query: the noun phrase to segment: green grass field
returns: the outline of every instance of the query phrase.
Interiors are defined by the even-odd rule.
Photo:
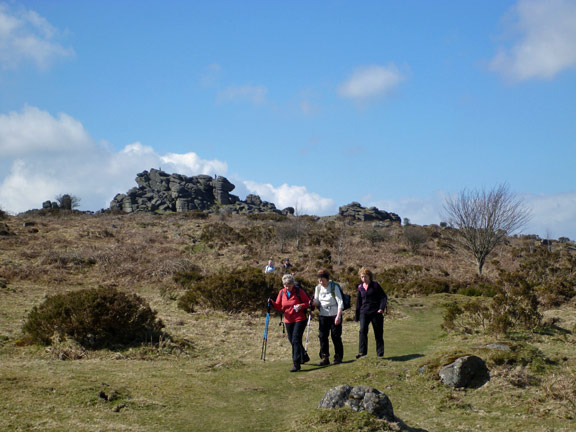
[[[354,430],[345,422],[320,425],[312,420],[320,415],[316,408],[327,389],[342,384],[373,386],[389,396],[398,418],[411,430],[442,431],[573,431],[574,407],[568,402],[550,400],[542,385],[513,386],[503,372],[493,371],[493,379],[482,388],[475,390],[454,390],[446,388],[436,379],[433,372],[419,373],[421,366],[436,361],[444,353],[459,351],[478,353],[482,343],[495,340],[468,339],[444,334],[441,329],[443,296],[393,300],[385,325],[386,358],[377,359],[372,338],[367,357],[356,361],[358,324],[351,321],[344,322],[345,359],[342,365],[319,367],[314,365],[318,360],[317,320],[312,322],[309,349],[312,360],[300,373],[290,373],[290,347],[278,323],[278,315],[271,318],[266,362],[260,360],[265,317],[207,312],[185,314],[169,302],[155,304],[161,315],[167,316],[167,330],[171,334],[190,341],[191,349],[171,351],[168,346],[151,346],[115,352],[106,350],[88,353],[80,360],[58,360],[55,348],[19,347],[12,341],[6,341],[0,350],[0,431],[255,431]],[[546,337],[540,340],[538,347],[561,361],[553,367],[563,371],[574,367],[571,345],[563,338]],[[7,312],[2,315],[2,334],[16,332],[8,329]],[[534,376],[542,382],[546,377]]]

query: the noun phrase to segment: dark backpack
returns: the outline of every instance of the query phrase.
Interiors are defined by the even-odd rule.
[[[343,301],[343,310],[348,310],[351,306],[351,296],[343,292],[340,286],[335,283],[334,281],[329,281],[332,296],[335,298],[335,286],[338,286],[340,291],[341,296]]]

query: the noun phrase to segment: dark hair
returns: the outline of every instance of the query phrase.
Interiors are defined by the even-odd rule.
[[[318,271],[317,276],[319,278],[324,278],[329,279],[329,273],[326,269],[322,269]]]

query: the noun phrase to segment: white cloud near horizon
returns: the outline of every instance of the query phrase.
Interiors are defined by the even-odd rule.
[[[523,197],[527,205],[531,208],[533,217],[525,231],[528,233],[535,233],[546,239],[548,233],[553,238],[568,237],[572,240],[576,240],[576,191],[549,195],[526,195]]]
[[[151,147],[136,143],[126,145],[121,151],[115,152],[106,143],[93,140],[80,122],[65,114],[52,115],[35,107],[25,107],[22,111],[0,114],[0,158],[2,165],[0,176],[0,206],[6,211],[16,213],[41,207],[42,202],[55,199],[57,195],[69,193],[80,198],[80,209],[97,210],[108,207],[111,199],[118,193],[124,193],[135,185],[136,173],[153,168],[161,168],[167,172],[177,172],[184,175],[213,174],[225,175],[227,171],[227,164],[217,160],[203,160],[193,152],[182,154],[168,153],[161,156]]]
[[[0,115],[0,158],[18,157],[35,154],[39,152],[46,153],[76,152],[90,147],[93,143],[82,124],[66,114],[60,113],[55,117],[35,107],[26,106],[21,112],[11,112],[5,115]]]
[[[567,69],[576,67],[576,0],[520,0],[513,8],[511,13],[514,20],[513,29],[518,38],[513,45],[507,48],[501,47],[495,57],[491,60],[490,69],[513,81],[521,81],[531,79],[552,79],[559,73]]]
[[[341,97],[353,100],[357,102],[363,102],[384,97],[388,95],[400,85],[406,78],[394,64],[390,64],[386,66],[372,65],[374,66],[364,66],[357,68],[351,76],[343,83],[339,87],[338,92]]]
[[[305,186],[288,185],[286,184],[276,187],[270,184],[261,184],[250,181],[243,181],[244,185],[249,192],[260,196],[263,200],[274,203],[279,209],[283,209],[287,207],[294,207],[300,214],[326,215],[330,212],[335,215],[335,202],[329,198],[324,198],[315,193],[309,192]]]
[[[567,237],[576,241],[576,191],[561,194],[541,195],[526,194],[518,196],[531,211],[532,218],[520,233],[529,234],[536,234],[543,238],[549,233],[552,238]],[[428,197],[406,197],[394,200],[380,200],[368,202],[368,206],[375,206],[380,209],[398,214],[402,219],[407,218],[413,223],[420,225],[437,224],[443,220],[443,208],[447,193],[439,191]]]
[[[23,62],[30,61],[41,69],[45,69],[57,58],[75,55],[73,49],[64,47],[54,40],[60,32],[36,12],[22,9],[16,10],[11,9],[6,3],[0,3],[0,69],[15,69]]]
[[[136,186],[135,179],[137,173],[155,168],[171,173],[177,173],[189,176],[202,174],[211,175],[226,175],[228,170],[227,163],[217,160],[205,160],[193,152],[182,154],[173,153],[159,154],[151,147],[138,142],[129,144],[119,151],[114,151],[104,142],[98,142],[91,137],[80,122],[65,114],[52,115],[35,107],[25,107],[22,111],[0,114],[0,168],[7,167],[0,172],[0,208],[11,213],[18,213],[40,207],[44,201],[53,200],[59,195],[66,193],[80,197],[80,209],[94,211],[109,207],[110,200],[118,193],[124,193]],[[284,184],[277,188],[268,184],[263,185],[250,181],[238,179],[238,189],[261,195],[262,199],[272,202],[281,208],[293,206],[310,213],[324,213],[334,207],[333,201],[308,191],[305,187]]]

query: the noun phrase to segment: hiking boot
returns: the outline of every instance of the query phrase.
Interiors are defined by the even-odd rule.
[[[342,363],[342,359],[340,358],[335,358],[333,362],[334,365],[340,364]]]
[[[303,357],[301,363],[304,364],[308,362],[309,360],[310,362],[310,358],[307,352],[304,352],[303,356],[301,357]]]
[[[359,359],[365,356],[365,354],[362,354],[360,353],[356,355],[356,359]]]
[[[292,368],[291,367],[290,372],[296,372],[300,370],[301,368],[300,363],[296,362],[294,362]]]
[[[325,366],[330,365],[330,362],[328,357],[324,357],[318,364],[318,366]]]

